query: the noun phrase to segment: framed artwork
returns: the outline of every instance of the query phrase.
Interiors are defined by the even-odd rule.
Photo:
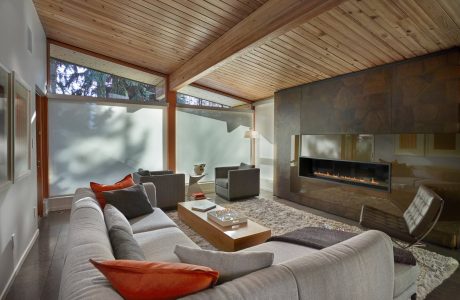
[[[452,133],[439,133],[437,134],[426,134],[426,155],[434,157],[460,157],[460,134]]]
[[[13,113],[12,115],[13,119],[13,153],[14,153],[12,162],[13,168],[13,178],[15,181],[23,177],[29,173],[31,169],[30,142],[30,118],[29,114],[31,93],[29,88],[17,78],[13,71],[13,78],[14,82],[13,91],[13,107],[12,105]]]
[[[10,181],[10,170],[11,172],[10,163],[10,149],[11,145],[10,140],[10,116],[11,112],[10,108],[11,86],[11,82],[10,73],[4,68],[0,64],[0,188],[6,186]]]
[[[394,153],[397,155],[424,156],[425,154],[425,134],[396,134],[394,138],[395,138],[395,149]]]

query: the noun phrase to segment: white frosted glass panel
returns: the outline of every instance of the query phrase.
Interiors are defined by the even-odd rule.
[[[193,165],[199,163],[206,163],[206,176],[201,181],[209,181],[214,180],[215,176],[214,168],[220,166],[226,166],[239,165],[241,162],[250,163],[250,140],[244,137],[244,133],[249,129],[252,123],[252,113],[248,112],[240,112],[198,109],[182,108],[178,108],[176,116],[176,162],[178,172],[189,174],[193,174]]]
[[[152,170],[163,170],[163,108],[147,108],[104,105],[86,102],[71,102],[52,100],[49,104],[49,140],[50,162],[50,192],[51,196],[73,194],[76,188],[88,186],[90,181],[105,183],[113,183],[140,168]]]
[[[256,114],[255,123],[256,130],[259,134],[256,142],[256,164],[260,169],[261,187],[269,190],[273,189],[274,155],[273,143],[274,139],[274,101],[255,106],[255,116]]]

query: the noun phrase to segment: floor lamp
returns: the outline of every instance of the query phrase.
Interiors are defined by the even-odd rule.
[[[251,164],[254,165],[255,165],[255,147],[256,149],[255,141],[258,136],[258,132],[254,130],[249,130],[245,132],[244,137],[250,139],[250,156]]]

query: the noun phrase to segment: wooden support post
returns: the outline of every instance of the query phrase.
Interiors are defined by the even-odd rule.
[[[177,100],[176,97],[177,93],[170,90],[169,76],[166,81],[166,96],[168,104],[167,113],[167,164],[168,170],[176,171],[176,104]]]

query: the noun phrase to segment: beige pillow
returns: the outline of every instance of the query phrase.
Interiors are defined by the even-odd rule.
[[[196,265],[205,266],[218,271],[219,273],[218,283],[223,283],[237,278],[272,265],[274,258],[274,254],[270,252],[225,252],[199,249],[178,245],[177,244],[174,253],[178,256],[181,262]]]
[[[104,217],[107,229],[109,232],[112,227],[117,226],[121,228],[132,235],[133,235],[133,231],[131,226],[128,220],[127,219],[117,208],[110,204],[106,204],[104,208]]]

